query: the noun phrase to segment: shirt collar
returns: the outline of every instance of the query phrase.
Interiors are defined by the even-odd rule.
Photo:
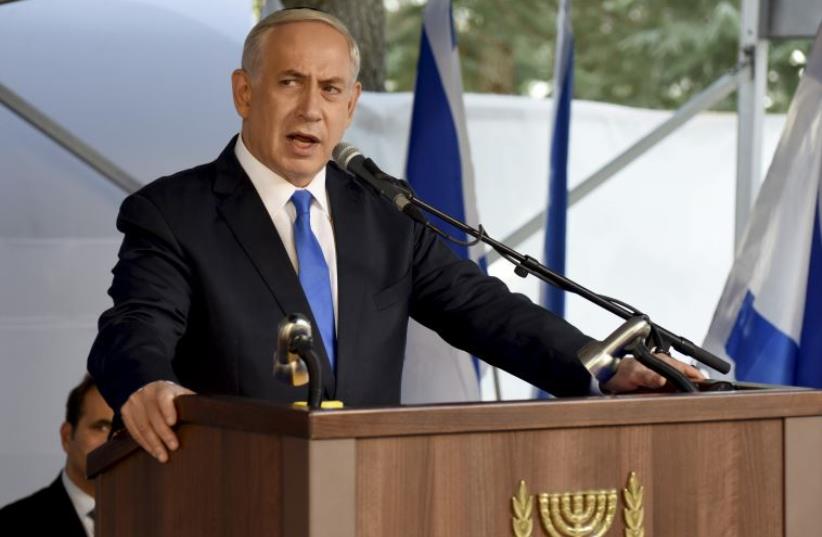
[[[80,518],[87,516],[89,512],[93,510],[95,506],[95,499],[78,487],[70,478],[64,468],[61,473],[61,477],[63,485],[72,503]]]
[[[246,147],[240,134],[235,145],[235,154],[241,166],[249,177],[267,207],[272,211],[277,211],[284,208],[297,188],[292,184],[259,161]],[[326,167],[323,167],[305,188],[310,192],[323,213],[329,215],[327,195],[325,186],[326,182]]]

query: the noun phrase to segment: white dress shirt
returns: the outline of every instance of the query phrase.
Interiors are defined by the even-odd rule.
[[[61,477],[63,485],[79,518],[83,525],[88,537],[94,537],[94,520],[88,515],[95,507],[95,499],[87,494],[72,482],[64,469],[61,473]]]
[[[293,194],[298,188],[269,169],[250,153],[240,135],[235,145],[235,153],[241,166],[249,177],[261,199],[281,239],[295,272],[299,272],[298,261],[294,238],[293,226],[296,219],[296,209],[290,199]],[[338,324],[338,285],[335,242],[328,198],[325,186],[326,180],[326,170],[324,166],[305,189],[311,193],[313,198],[310,208],[311,228],[317,238],[324,256],[329,272],[335,323]]]

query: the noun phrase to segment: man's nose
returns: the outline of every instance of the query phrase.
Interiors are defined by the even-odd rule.
[[[313,84],[306,84],[300,98],[298,105],[298,114],[304,119],[310,121],[318,121],[322,117],[320,112],[321,106],[321,93],[319,88]]]

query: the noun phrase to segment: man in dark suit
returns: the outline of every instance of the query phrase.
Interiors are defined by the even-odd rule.
[[[305,391],[278,384],[271,375],[277,325],[284,315],[298,311],[310,317],[322,363],[326,395],[353,405],[398,404],[408,316],[439,332],[447,341],[558,395],[585,395],[597,388],[575,354],[590,338],[520,295],[511,294],[501,281],[484,276],[474,264],[459,259],[429,231],[407,218],[328,161],[353,116],[361,89],[357,76],[360,58],[356,44],[339,20],[316,10],[294,9],[272,14],[252,29],[245,43],[242,67],[231,75],[235,106],[242,119],[241,132],[213,162],[156,181],[124,200],[117,223],[124,237],[110,292],[115,305],[100,318],[100,330],[89,358],[89,370],[135,440],[162,462],[179,445],[170,427],[176,422],[173,398],[191,391],[240,395],[283,402],[305,399]],[[659,377],[630,360],[622,364],[606,388],[618,391],[662,383]]]
[[[67,456],[64,468],[55,480],[48,486],[27,497],[10,504],[0,509],[0,527],[7,531],[14,529],[14,534],[50,537],[93,537],[94,484],[86,478],[86,456],[106,441],[111,427],[113,412],[100,395],[92,378],[86,375],[82,382],[70,392],[66,405],[66,418],[60,429],[61,444]]]

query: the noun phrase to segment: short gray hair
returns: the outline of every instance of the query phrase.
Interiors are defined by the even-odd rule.
[[[261,19],[251,30],[245,39],[241,65],[246,72],[252,74],[259,65],[261,52],[265,36],[276,26],[294,22],[322,22],[334,28],[344,36],[348,44],[350,58],[352,66],[352,83],[356,81],[360,70],[360,53],[358,45],[348,29],[337,17],[319,10],[308,8],[291,8],[277,11]]]

